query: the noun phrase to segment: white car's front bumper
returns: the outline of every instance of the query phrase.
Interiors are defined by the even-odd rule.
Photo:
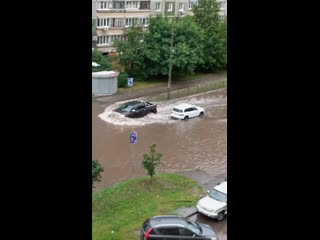
[[[218,216],[218,214],[217,213],[213,213],[202,208],[197,205],[196,207],[200,213],[201,213],[211,218],[217,218]]]

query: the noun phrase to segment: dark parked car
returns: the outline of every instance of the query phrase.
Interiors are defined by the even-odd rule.
[[[140,234],[140,240],[186,240],[190,239],[201,240],[216,240],[218,239],[216,234],[211,227],[205,224],[193,222],[179,216],[157,216],[149,219],[144,222]]]
[[[157,113],[157,105],[148,102],[140,101],[130,101],[132,102],[127,102],[123,104],[118,108],[113,111],[115,111],[124,115],[127,117],[133,118],[137,118],[142,117],[146,115],[151,112],[156,113]]]

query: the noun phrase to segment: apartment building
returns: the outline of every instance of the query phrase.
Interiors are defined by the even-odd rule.
[[[96,13],[96,4],[97,4],[96,0],[92,0],[92,48],[95,49],[96,47],[97,40],[96,25],[96,18],[97,20]]]
[[[115,52],[116,50],[113,44],[115,40],[126,40],[126,29],[135,24],[147,29],[150,17],[160,14],[164,17],[171,17],[178,16],[182,17],[186,15],[192,15],[192,9],[195,4],[197,4],[197,0],[106,0],[102,1],[98,0],[91,0],[95,5],[93,8],[93,23],[93,38],[96,39],[96,46],[98,50],[107,53]],[[227,0],[217,0],[221,11],[219,13],[222,20],[226,13],[226,4]],[[93,41],[94,46],[94,40]]]
[[[126,36],[125,32],[127,28],[128,28],[134,24],[145,28],[149,25],[150,5],[150,0],[140,0],[136,1],[130,0],[112,0],[107,1],[97,1],[96,12],[96,16],[97,20],[96,24],[97,40],[97,47],[100,51],[110,53],[116,50],[112,43],[116,40],[126,40]]]

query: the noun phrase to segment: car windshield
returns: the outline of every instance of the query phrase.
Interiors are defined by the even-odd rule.
[[[124,104],[120,106],[120,110],[124,112],[129,112],[133,109],[134,105],[130,105]]]
[[[198,224],[188,221],[187,224],[187,228],[193,232],[197,234],[200,234],[202,232],[201,228]]]
[[[181,109],[173,108],[173,111],[178,112],[182,112],[182,110]]]
[[[209,192],[209,197],[210,197],[218,201],[222,202],[226,202],[227,200],[227,195],[221,192],[214,189]]]

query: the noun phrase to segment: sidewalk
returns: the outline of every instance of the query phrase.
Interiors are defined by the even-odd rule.
[[[144,97],[152,95],[154,95],[167,92],[167,86],[164,87],[154,87],[145,89],[137,90],[132,91],[130,95],[127,93],[117,93],[113,95],[109,96],[98,97],[92,100],[102,103],[112,103],[129,99]],[[223,72],[225,73],[219,73],[214,76],[192,80],[176,82],[173,82],[171,87],[171,91],[172,91],[189,87],[194,86],[198,84],[225,79],[227,78],[227,72]]]

